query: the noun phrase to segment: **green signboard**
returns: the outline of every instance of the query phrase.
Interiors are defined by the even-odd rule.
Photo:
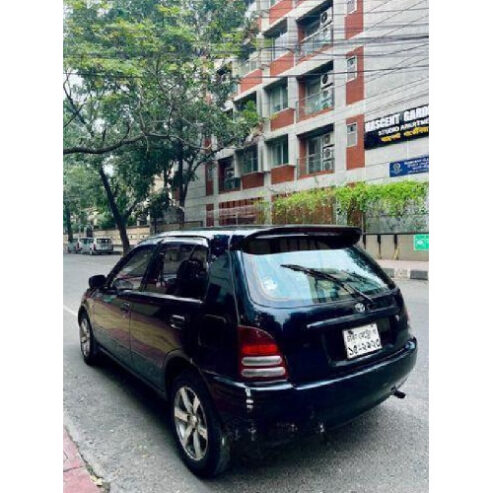
[[[414,235],[414,251],[428,251],[429,249],[429,234],[418,234]]]

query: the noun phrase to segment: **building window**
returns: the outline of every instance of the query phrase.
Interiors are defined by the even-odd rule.
[[[240,180],[237,178],[235,178],[235,174],[234,165],[232,160],[228,160],[219,164],[219,172],[218,183],[220,192],[239,189],[239,184]]]
[[[347,0],[346,2],[347,10],[347,14],[350,14],[356,11],[357,9],[357,0]]]
[[[319,136],[313,137],[307,141],[307,146],[308,154],[306,158],[305,168],[307,173],[310,174],[325,171],[334,171],[334,153],[333,134],[332,132]]]
[[[325,74],[314,77],[310,77],[304,80],[305,97],[299,103],[299,110],[301,115],[309,115],[334,107],[334,95],[333,72],[328,70]]]
[[[274,114],[280,112],[288,107],[288,98],[287,85],[283,84],[275,87],[269,92],[270,108],[270,114]]]
[[[356,79],[357,75],[357,58],[356,56],[352,56],[348,58],[347,57],[346,63],[347,61],[347,80],[350,81]]]
[[[356,146],[358,141],[357,124],[358,123],[352,123],[347,125],[347,147],[349,147]]]
[[[271,151],[272,163],[273,167],[284,165],[289,163],[289,148],[287,135],[286,137],[279,139],[275,141],[271,144]]]
[[[271,51],[271,59],[274,60],[287,53],[288,37],[287,28],[286,24],[276,33],[270,37],[266,38],[267,42],[270,43]]]
[[[241,168],[242,174],[246,174],[253,173],[258,171],[258,163],[257,150],[256,146],[250,148],[243,151],[239,156],[240,168]]]

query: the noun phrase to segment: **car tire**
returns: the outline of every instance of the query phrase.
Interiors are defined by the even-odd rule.
[[[206,387],[200,376],[195,371],[187,370],[179,375],[173,382],[170,398],[170,409],[171,425],[181,458],[190,470],[199,477],[215,477],[228,467],[230,456],[230,441],[226,434],[218,416],[212,400]]]
[[[80,318],[79,323],[79,331],[80,347],[83,359],[85,363],[91,366],[97,363],[99,358],[99,347],[97,342],[94,337],[92,327],[90,323],[89,318],[85,312]]]

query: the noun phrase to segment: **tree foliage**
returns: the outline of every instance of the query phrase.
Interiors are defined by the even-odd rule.
[[[245,2],[224,0],[66,0],[64,35],[64,155],[89,155],[111,160],[112,166],[123,168],[118,171],[120,192],[126,187],[125,180],[138,177],[142,166],[147,171],[153,156],[159,153],[159,166],[168,187],[178,190],[179,205],[183,207],[190,182],[195,180],[198,167],[213,160],[215,153],[227,147],[240,147],[260,119],[255,110],[248,106],[234,119],[222,110],[236,82],[232,76],[228,55],[240,52],[247,30],[244,23]],[[111,187],[107,187],[100,163],[97,167],[118,227],[122,231],[124,224],[116,211],[120,206],[111,194]],[[144,189],[150,194],[152,189],[147,176],[139,183],[131,182],[132,196],[141,197]]]

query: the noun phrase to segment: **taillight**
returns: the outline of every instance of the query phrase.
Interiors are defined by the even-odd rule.
[[[259,328],[239,326],[239,366],[240,376],[245,379],[252,380],[278,380],[287,378],[287,370],[284,358],[277,344],[272,336]]]

